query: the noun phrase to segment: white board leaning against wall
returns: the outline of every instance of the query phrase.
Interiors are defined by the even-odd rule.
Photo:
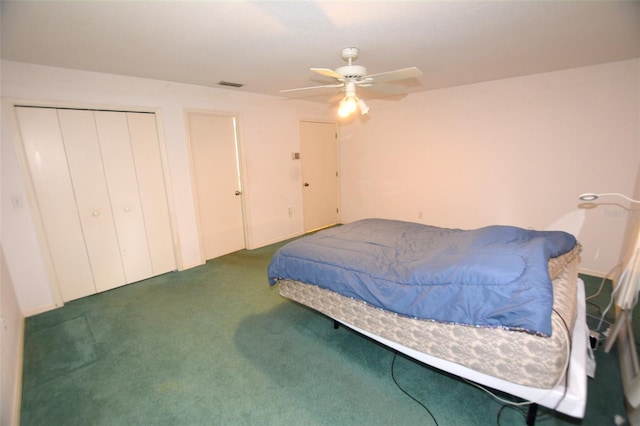
[[[20,107],[16,110],[22,146],[36,201],[47,252],[51,261],[61,298],[65,302],[157,275],[176,269],[173,239],[155,117],[153,113],[84,110],[60,108]]]

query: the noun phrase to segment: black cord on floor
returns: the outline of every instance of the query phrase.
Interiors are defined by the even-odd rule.
[[[518,406],[510,405],[506,404],[502,404],[502,405],[497,414],[497,419],[496,417],[497,425],[497,426],[501,426],[500,422],[500,418],[502,413],[505,408],[509,408],[513,409],[517,411],[522,415],[523,419],[527,419],[527,413],[523,409]]]
[[[553,409],[555,411],[566,396],[567,391],[569,383],[568,384],[570,366],[571,364],[571,357],[573,348],[572,343],[572,338],[571,331],[568,326],[565,320],[559,312],[554,308],[553,311],[561,320],[567,334],[566,335],[568,338],[568,358],[567,363],[564,374],[564,390],[562,396]]]
[[[562,397],[558,401],[552,411],[556,411],[561,402],[566,396],[568,385],[570,361],[571,361],[572,345],[571,333],[565,320],[555,308],[551,310],[556,314],[563,324],[568,340],[568,358],[564,373],[564,388]],[[497,414],[496,420],[498,426],[500,426],[500,418],[502,413],[505,408],[511,408],[517,410],[526,419],[528,414],[520,407],[522,406],[507,404],[500,404],[502,405]],[[539,413],[536,416],[536,421],[550,413]]]
[[[424,408],[433,420],[436,426],[438,426],[438,423],[433,414],[426,405],[418,400],[404,389],[402,387],[397,381],[395,376],[394,369],[396,359],[398,354],[395,350],[391,366],[391,375],[394,382],[397,387],[406,395],[418,404]]]

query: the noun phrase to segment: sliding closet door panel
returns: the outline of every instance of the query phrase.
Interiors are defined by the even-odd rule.
[[[127,113],[131,143],[144,219],[152,266],[154,275],[165,273],[176,269],[176,265],[171,224],[168,205],[167,196],[155,118],[155,114],[137,113]]]
[[[59,110],[58,113],[66,150],[68,163],[88,253],[97,290],[104,291],[126,283],[109,197],[98,140],[93,112],[80,110]]]
[[[138,188],[135,166],[132,153],[126,113],[120,112],[95,111],[96,125],[105,174],[119,245],[122,262],[127,283],[138,281],[153,276],[145,226]]]
[[[23,146],[51,259],[62,298],[65,302],[89,295],[96,292],[75,199],[56,110],[50,109],[16,107]]]

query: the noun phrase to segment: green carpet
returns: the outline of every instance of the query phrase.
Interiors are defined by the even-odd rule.
[[[25,343],[24,378],[24,388],[35,388],[48,382],[64,376],[92,363],[96,359],[95,344],[85,317],[81,317],[66,321],[48,328],[44,328],[33,332]]]
[[[22,425],[435,425],[427,411],[397,388],[390,372],[395,353],[380,345],[343,327],[335,331],[331,320],[311,310],[282,298],[266,281],[266,267],[278,244],[261,249],[234,253],[186,271],[171,273],[65,304],[62,308],[26,319]],[[501,409],[502,405],[483,392],[461,380],[398,355],[393,372],[399,384],[432,412],[439,425],[496,425],[512,425],[524,425],[523,413],[512,408]],[[598,350],[596,379],[589,379],[589,400],[585,419],[580,421],[541,409],[538,425],[613,425],[613,416],[624,412],[617,353],[605,354]],[[595,292],[600,281],[587,279],[587,294]]]

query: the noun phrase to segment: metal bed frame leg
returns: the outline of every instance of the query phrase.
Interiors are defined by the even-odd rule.
[[[538,404],[534,403],[533,403],[529,405],[528,413],[527,414],[526,425],[529,426],[534,426],[537,414],[538,406]]]
[[[530,403],[528,407],[528,411],[526,419],[526,425],[529,426],[534,426],[536,420],[538,408],[538,404],[534,403]],[[333,327],[334,329],[338,329],[340,325],[340,322],[334,319],[333,320]]]

